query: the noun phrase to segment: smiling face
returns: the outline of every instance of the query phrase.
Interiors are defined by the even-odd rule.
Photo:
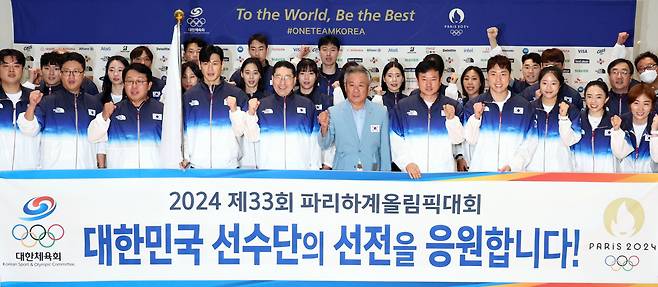
[[[557,98],[560,87],[560,83],[556,76],[552,73],[548,71],[540,81],[540,89],[542,96],[542,100],[547,100],[551,101]]]
[[[399,92],[402,84],[404,82],[404,78],[402,72],[396,67],[391,67],[386,73],[384,76],[384,82],[385,82],[389,92]]]
[[[355,72],[348,75],[345,79],[345,87],[347,94],[348,99],[353,105],[360,106],[364,104],[367,98],[368,93],[369,89],[369,82],[368,75],[359,72]]]
[[[481,86],[481,81],[480,77],[477,72],[473,71],[475,70],[470,70],[464,75],[463,80],[463,86],[464,90],[469,98],[470,99],[471,98],[479,95],[479,91]]]
[[[182,85],[184,90],[188,90],[192,87],[197,84],[199,80],[197,76],[194,73],[191,68],[187,67],[182,76]]]
[[[273,73],[272,79],[273,83],[273,87],[277,95],[284,97],[290,94],[290,93],[294,87],[294,84],[296,80],[292,70],[286,67],[278,67]]]
[[[585,99],[586,105],[590,114],[602,114],[605,108],[605,105],[608,99],[607,96],[607,92],[602,89],[598,86],[590,86],[585,92]]]
[[[508,93],[508,88],[510,80],[510,71],[504,68],[502,68],[496,65],[494,67],[487,71],[488,78],[490,90],[491,90],[492,94],[497,95],[503,95]]]
[[[647,121],[649,115],[653,109],[654,103],[650,97],[645,94],[641,94],[643,95],[638,96],[632,104],[631,102],[630,108],[634,121],[642,123]]]

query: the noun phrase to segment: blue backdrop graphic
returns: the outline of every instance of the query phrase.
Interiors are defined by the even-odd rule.
[[[499,41],[502,45],[525,46],[591,46],[608,47],[613,45],[618,32],[627,31],[633,34],[636,0],[499,0],[439,0],[337,1],[323,0],[289,1],[201,0],[190,1],[158,0],[137,1],[131,0],[98,1],[78,0],[12,0],[15,38],[15,43],[48,44],[161,44],[170,42],[174,9],[182,9],[185,13],[183,37],[199,36],[215,43],[228,44],[244,44],[250,35],[257,32],[264,32],[275,45],[315,44],[320,34],[331,33],[340,37],[345,45],[487,45],[485,29],[490,26],[498,26],[501,30]]]

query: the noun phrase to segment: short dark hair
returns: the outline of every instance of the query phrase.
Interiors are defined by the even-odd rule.
[[[652,108],[655,104],[656,99],[655,95],[655,91],[650,84],[641,83],[635,85],[631,88],[630,88],[627,99],[629,105],[631,105],[636,99],[642,95],[644,95],[648,97],[651,101]]]
[[[535,63],[537,64],[541,64],[542,63],[542,59],[540,55],[537,53],[533,52],[522,56],[522,60],[521,64],[525,63],[526,60],[531,60]]]
[[[61,68],[62,63],[61,60],[61,54],[54,52],[49,52],[41,55],[40,60],[40,67],[42,68],[46,66],[54,65]]]
[[[586,94],[587,90],[592,87],[594,86],[598,87],[603,90],[606,98],[608,97],[608,87],[606,83],[600,80],[593,80],[595,81],[591,81],[585,86],[584,93],[582,94]]]
[[[619,64],[623,63],[627,65],[629,69],[630,75],[633,75],[634,71],[634,67],[632,62],[626,59],[621,58],[613,60],[608,66],[607,69],[607,73],[610,74],[613,67]]]
[[[138,46],[131,51],[129,56],[131,61],[139,57],[143,54],[146,53],[147,56],[152,62],[154,57],[152,52],[148,47],[144,46]]]
[[[639,69],[638,65],[639,61],[640,61],[645,58],[649,58],[653,59],[654,62],[658,64],[658,56],[649,51],[645,51],[647,52],[642,53],[636,57],[634,61],[635,67]]]
[[[187,50],[188,46],[193,43],[195,44],[202,49],[209,45],[208,44],[208,43],[202,39],[198,37],[193,37],[188,39],[183,43],[184,51]]]
[[[468,66],[463,72],[460,78],[460,82],[462,89],[462,93],[464,96],[468,96],[464,89],[464,78],[465,76],[469,71],[473,71],[477,74],[479,78],[480,86],[478,90],[478,94],[482,94],[484,92],[485,86],[485,80],[483,71],[478,67],[476,66]]]
[[[436,66],[436,68],[439,72],[439,74],[441,77],[444,71],[445,67],[444,61],[440,55],[434,53],[426,55],[423,59],[423,61],[428,61],[433,62]]]
[[[77,62],[82,65],[83,71],[86,70],[86,62],[84,56],[76,52],[65,52],[65,53],[61,55],[62,59],[62,65],[63,65],[67,62],[72,61]]]
[[[319,69],[316,62],[312,60],[307,58],[303,58],[297,65],[296,70],[296,74],[298,82],[299,80],[299,74],[302,72],[313,72],[316,76],[316,80],[314,84],[316,87],[319,81]]]
[[[260,78],[258,82],[257,88],[257,92],[263,90],[264,74],[263,67],[259,59],[254,57],[250,57],[245,60],[242,64],[240,69],[240,73],[242,73],[248,64],[254,64],[257,68],[257,69],[260,74]],[[245,82],[243,77],[240,77],[240,79],[236,85],[242,90],[244,91],[246,86]]]
[[[419,74],[429,72],[427,71],[433,70],[437,71],[439,74],[439,76],[441,76],[441,72],[438,68],[435,62],[434,62],[427,60],[423,60],[416,66],[415,71],[415,75],[417,79],[419,75]]]
[[[561,87],[564,86],[565,80],[562,71],[558,68],[554,66],[548,66],[550,67],[545,67],[541,69],[538,79],[541,83],[541,79],[546,75],[549,74],[553,74],[557,79]]]
[[[496,55],[496,56],[489,58],[487,62],[487,71],[491,70],[492,69],[496,66],[497,66],[502,69],[507,69],[510,73],[512,72],[511,63],[510,59],[505,56],[501,55]]]
[[[296,75],[296,70],[294,65],[288,61],[279,61],[274,65],[272,70],[274,74],[278,68],[286,68],[291,70],[293,75]]]
[[[224,61],[224,54],[223,49],[218,46],[212,45],[208,45],[200,51],[199,58],[199,62],[209,62],[212,54],[217,54],[222,62]]]
[[[19,65],[23,66],[24,67],[26,62],[26,58],[23,53],[17,50],[13,49],[4,49],[0,50],[0,62],[4,62],[4,58],[7,57],[11,57],[15,58]]]
[[[140,63],[132,63],[125,68],[122,75],[122,79],[125,81],[128,71],[133,70],[139,73],[147,75],[146,76],[147,82],[151,82],[152,80],[152,70],[145,65]]]
[[[340,41],[336,36],[332,35],[325,35],[320,38],[318,42],[318,48],[322,47],[320,46],[328,45],[330,44],[336,46],[339,50],[340,48]]]
[[[264,44],[266,48],[269,46],[269,42],[267,37],[263,34],[261,33],[258,33],[251,35],[248,40],[248,46],[250,46],[253,41],[257,41]]]
[[[559,63],[564,64],[565,58],[564,53],[559,49],[555,48],[551,48],[551,49],[544,50],[541,55],[541,63],[555,62]]]
[[[400,86],[400,91],[401,91],[405,90],[405,86],[406,82],[405,72],[403,66],[396,60],[390,62],[384,66],[381,76],[382,80],[381,81],[381,86],[383,91],[387,91],[389,90],[387,85],[384,80],[385,76],[390,69],[392,68],[396,68],[400,70],[403,80],[403,81]]]

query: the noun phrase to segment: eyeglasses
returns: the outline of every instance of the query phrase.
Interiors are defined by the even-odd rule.
[[[638,71],[641,73],[645,71],[646,70],[656,70],[657,66],[657,64],[651,64],[649,65],[648,65],[644,67],[638,67]]]
[[[610,72],[612,73],[611,74],[615,76],[627,76],[631,73],[627,70],[614,70]]]
[[[124,82],[125,85],[129,86],[136,85],[141,86],[147,83],[148,82],[147,80],[139,79],[137,80],[129,80]]]
[[[273,78],[278,81],[291,81],[294,77],[295,76],[289,75],[273,75]]]
[[[62,74],[66,76],[76,76],[76,77],[81,75],[85,72],[84,71],[74,70],[61,70]]]

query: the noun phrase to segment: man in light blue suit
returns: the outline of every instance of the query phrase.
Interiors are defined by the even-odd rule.
[[[370,80],[370,76],[368,72],[362,65],[347,68],[344,72],[344,78],[347,100],[321,113],[318,117],[321,128],[320,143],[322,148],[326,149],[335,144],[336,150],[332,169],[339,170],[376,171],[389,171],[391,166],[391,155],[390,151],[388,114],[385,106],[370,102],[367,98]]]

